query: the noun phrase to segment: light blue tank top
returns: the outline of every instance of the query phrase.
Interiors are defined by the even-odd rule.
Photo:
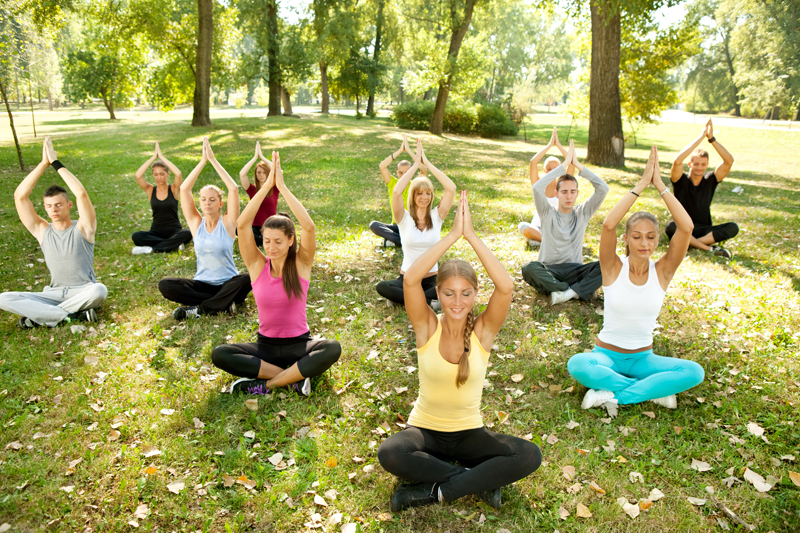
[[[197,260],[197,271],[194,280],[216,285],[220,285],[238,274],[233,259],[233,244],[234,240],[228,233],[224,226],[222,218],[219,219],[215,228],[210,234],[207,230],[204,217],[194,236],[194,247]]]

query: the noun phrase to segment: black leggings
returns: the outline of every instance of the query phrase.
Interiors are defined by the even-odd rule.
[[[512,483],[529,475],[539,468],[543,457],[537,445],[521,438],[489,431],[485,427],[453,432],[444,432],[410,426],[406,430],[396,433],[381,444],[378,451],[379,462],[385,470],[403,479],[414,482],[439,483],[445,501],[452,501],[466,495],[492,490]],[[448,461],[458,461],[462,466],[452,464]]]
[[[387,240],[392,242],[398,246],[402,244],[398,226],[395,224],[387,224],[377,221],[371,221],[369,225],[370,230],[377,235]]]
[[[739,228],[736,223],[731,222],[713,226],[709,225],[695,225],[692,232],[692,236],[698,239],[712,232],[715,244],[735,237],[739,233]],[[665,227],[665,232],[670,240],[677,229],[676,222],[672,221]]]
[[[377,292],[385,298],[396,303],[404,304],[403,280],[404,276],[400,275],[397,279],[379,282],[376,286]],[[426,299],[429,304],[433,300],[437,300],[436,285],[436,273],[423,279],[421,284],[424,291]]]
[[[213,285],[205,282],[182,278],[164,278],[159,281],[158,288],[165,298],[183,305],[198,306],[202,314],[215,314],[226,311],[232,303],[241,304],[252,290],[249,274],[239,274],[219,285]]]
[[[217,367],[235,376],[249,378],[257,378],[262,360],[286,370],[296,362],[301,375],[305,378],[319,376],[337,362],[341,354],[341,347],[337,341],[324,339],[316,341],[311,340],[310,333],[290,338],[272,338],[264,336],[259,333],[257,343],[228,344],[217,346],[212,352],[212,363]]]
[[[183,228],[171,234],[163,234],[150,231],[139,231],[132,234],[132,240],[136,246],[148,246],[152,248],[154,252],[167,252],[177,250],[181,245],[185,245],[192,241],[192,235],[190,230]]]

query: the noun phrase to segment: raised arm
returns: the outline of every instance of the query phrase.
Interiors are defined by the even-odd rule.
[[[77,226],[85,238],[90,242],[94,242],[97,225],[95,209],[86,190],[80,181],[65,167],[61,167],[57,171],[75,197],[79,216]],[[50,138],[46,136],[45,143],[48,158],[51,164],[57,159],[57,155],[54,149]]]
[[[208,160],[212,165],[228,189],[227,201],[228,205],[223,220],[225,227],[231,237],[235,239],[236,233],[236,226],[239,215],[240,206],[239,201],[238,186],[233,180],[221,164],[216,160],[207,137],[204,137],[204,142],[206,149]]]
[[[440,182],[444,189],[441,200],[438,207],[437,207],[441,220],[445,220],[454,201],[456,193],[456,186],[449,178],[429,161],[423,149],[422,150],[421,140],[418,144],[418,156],[421,155],[421,164],[428,168],[431,174]]]
[[[671,181],[675,182],[679,180],[684,172],[684,161],[700,144],[706,136],[710,120],[709,118],[709,123],[706,124],[700,136],[686,146],[675,158],[672,164],[671,173]]]
[[[663,183],[660,173],[657,150],[654,146],[655,156],[655,164],[652,176],[652,182],[664,201],[676,225],[676,230],[669,243],[667,253],[656,263],[656,267],[662,287],[665,291],[667,287],[685,256],[691,240],[693,227],[693,222],[683,206]]]
[[[478,257],[494,285],[494,289],[489,299],[486,309],[477,316],[475,323],[475,332],[481,342],[482,347],[489,353],[493,341],[505,320],[509,310],[513,294],[514,285],[512,279],[504,267],[478,236],[473,227],[468,202],[466,191],[462,191],[460,203],[456,209],[461,211],[463,222],[463,235],[475,251]]]
[[[260,146],[260,142],[257,142],[255,148],[254,157],[246,163],[239,173],[240,182],[245,192],[251,185],[248,178],[249,172],[254,164],[258,161],[261,154]]]
[[[723,161],[715,170],[715,175],[718,182],[722,182],[731,170],[734,159],[730,152],[715,139],[713,132],[713,125],[711,119],[709,119],[706,130],[706,135],[708,140],[720,156],[722,157]]]
[[[567,151],[560,142],[558,138],[557,132],[554,126],[555,145],[565,159],[566,161]],[[575,176],[575,167],[572,163],[566,166],[567,174]]]
[[[160,150],[159,143],[156,143],[156,150],[157,156],[169,169],[172,173],[174,177],[173,185],[172,186],[174,191],[178,192],[183,181],[183,177],[181,172]]]
[[[30,197],[35,186],[39,179],[50,165],[47,153],[46,144],[47,140],[46,138],[43,148],[42,160],[23,180],[16,189],[14,193],[15,206],[20,220],[28,231],[41,243],[41,239],[44,231],[48,226],[48,222],[37,214]]]
[[[554,126],[551,138],[547,145],[532,157],[530,161],[529,174],[530,182],[532,187],[539,180],[538,165],[547,153],[552,146],[553,148],[555,141],[556,129]]]
[[[193,186],[208,161],[205,139],[204,140],[201,159],[197,166],[193,169],[187,178],[182,184],[180,188],[180,203],[182,211],[193,236],[194,236],[199,226],[202,221],[202,217],[196,207],[192,192]]]
[[[419,158],[415,157],[414,163],[403,175],[396,183],[392,193],[392,205],[393,217],[398,224],[401,222],[405,215],[405,209],[406,207],[403,203],[403,194],[408,187],[412,179],[418,170],[421,163]]]
[[[152,156],[136,171],[135,176],[136,181],[139,187],[146,193],[149,199],[153,186],[146,181],[145,175],[150,166],[158,157],[159,151],[158,142],[156,142],[154,151]]]
[[[593,195],[576,209],[593,214],[595,213],[602,203],[610,190],[605,181],[584,166],[578,161],[574,146],[574,142],[571,140],[568,155],[570,155],[570,161],[564,163],[573,165],[578,171],[578,176],[582,177],[591,183],[594,189]]]
[[[258,247],[253,236],[252,224],[264,199],[268,196],[275,184],[275,166],[271,166],[270,173],[265,183],[248,203],[239,217],[237,223],[239,246],[240,253],[253,281],[259,276],[266,263],[265,256]]]
[[[388,169],[389,165],[400,155],[405,151],[406,139],[406,135],[403,136],[403,141],[400,148],[388,156],[379,164],[379,168],[381,176],[387,186],[391,181],[391,173]]]
[[[301,203],[286,186],[282,170],[280,157],[278,152],[273,152],[273,164],[275,168],[275,185],[292,213],[297,220],[302,230],[300,235],[297,259],[298,261],[297,265],[299,274],[309,280],[313,263],[316,249],[315,226],[313,221],[305,208]]]

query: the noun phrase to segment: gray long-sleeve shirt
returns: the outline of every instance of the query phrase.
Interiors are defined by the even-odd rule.
[[[577,206],[569,213],[562,213],[550,205],[545,195],[545,189],[552,182],[567,172],[561,165],[548,173],[533,185],[532,189],[537,212],[542,219],[542,241],[538,261],[545,264],[583,263],[582,245],[585,231],[589,221],[603,202],[609,190],[607,184],[599,177],[585,167],[578,175],[589,181],[594,186],[594,193],[589,199]]]

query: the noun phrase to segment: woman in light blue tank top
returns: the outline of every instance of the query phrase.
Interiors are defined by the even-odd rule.
[[[658,161],[657,147],[653,146],[643,175],[638,184],[615,205],[604,220],[599,249],[599,260],[602,272],[604,292],[604,324],[592,351],[575,355],[568,362],[568,370],[572,377],[589,389],[582,402],[581,408],[604,407],[613,418],[617,414],[618,405],[633,404],[651,400],[665,408],[677,409],[677,394],[698,385],[704,378],[704,370],[697,362],[656,355],[653,351],[653,333],[666,289],[688,250],[693,224],[687,212],[661,180]],[[616,230],[621,220],[650,183],[658,190],[678,228],[670,242],[666,254],[654,263],[651,259],[659,240],[659,223],[653,215],[643,212],[634,213],[627,221],[623,238],[626,244],[627,256],[621,259],[616,253],[617,239]]]
[[[251,290],[249,274],[239,274],[233,261],[233,245],[239,211],[238,187],[214,156],[207,138],[204,137],[202,156],[200,162],[181,185],[181,207],[192,234],[197,262],[197,272],[193,279],[175,278],[164,278],[158,284],[163,297],[183,305],[173,311],[173,317],[178,320],[223,312],[234,313],[236,304],[241,304]],[[200,207],[202,214],[197,210],[192,192],[193,186],[207,162],[210,162],[228,189],[228,211],[223,215],[223,192],[215,185],[206,185],[200,189]]]

